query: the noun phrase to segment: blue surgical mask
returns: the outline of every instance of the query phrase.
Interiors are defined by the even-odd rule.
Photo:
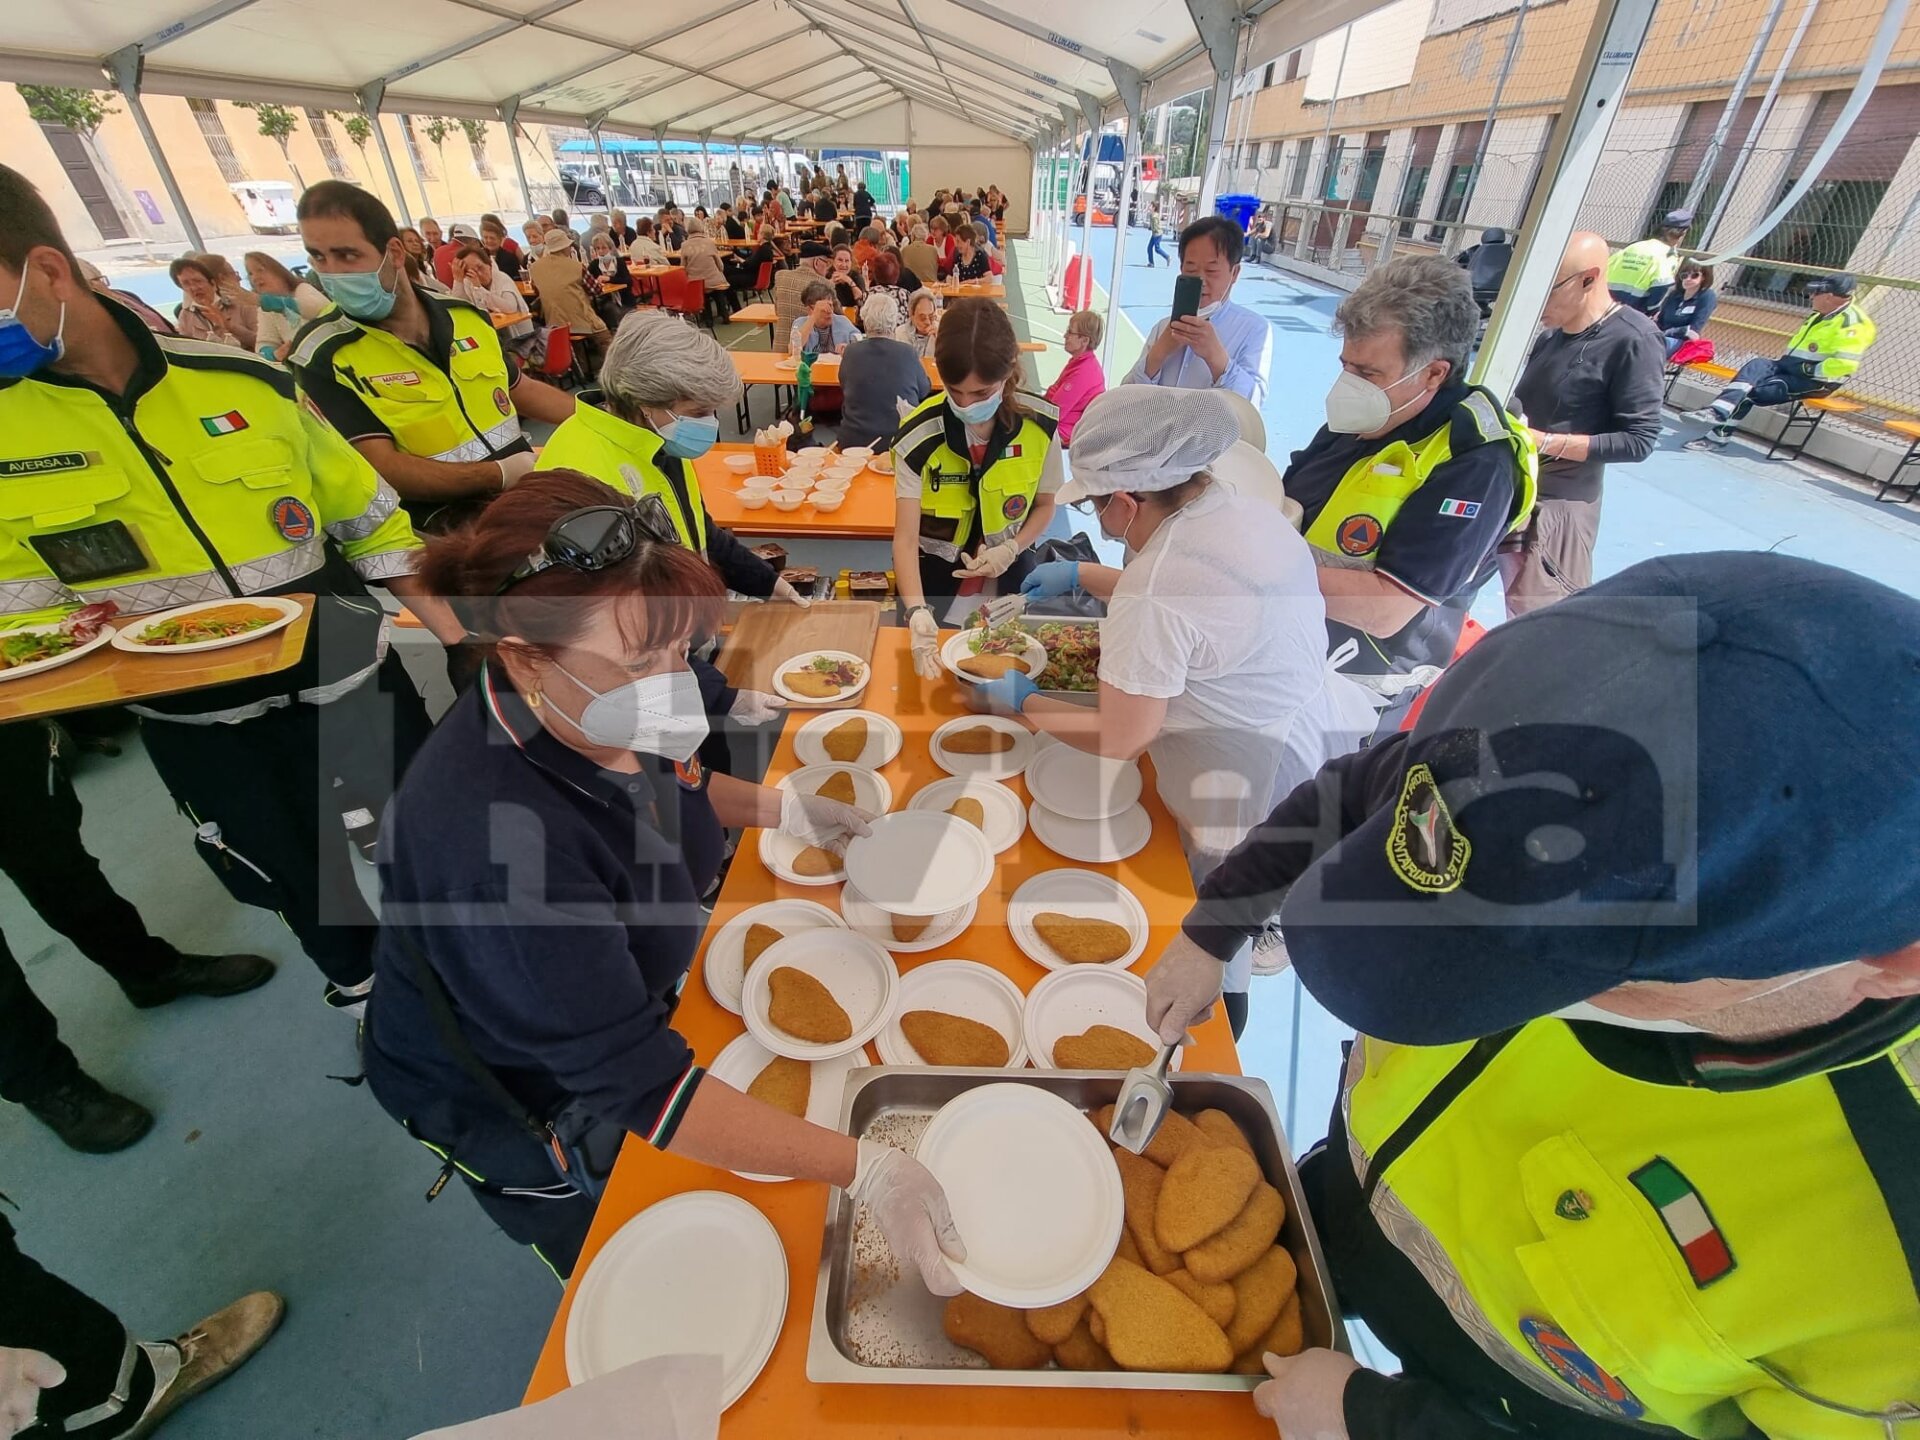
[[[655,426],[667,454],[686,460],[696,459],[709,451],[717,441],[719,432],[717,415],[701,416],[670,415],[665,422]]]
[[[970,405],[958,405],[949,397],[948,406],[952,413],[966,425],[980,425],[992,419],[997,413],[1001,405],[1002,397],[1001,393],[996,393],[988,398]]]
[[[23,268],[20,287],[10,308],[0,312],[0,378],[23,378],[60,359],[64,353],[64,329],[65,307],[63,303],[55,337],[51,342],[44,343],[35,338],[17,313],[25,292],[28,273]]]
[[[352,319],[371,322],[378,321],[390,315],[396,303],[398,289],[389,289],[381,277],[388,263],[384,257],[381,264],[370,272],[319,273],[317,277],[324,292]]]

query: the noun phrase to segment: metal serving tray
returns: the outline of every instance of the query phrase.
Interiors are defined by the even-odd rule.
[[[807,1378],[822,1383],[1249,1391],[1262,1377],[1145,1372],[1001,1371],[987,1369],[984,1359],[947,1341],[941,1328],[945,1301],[927,1292],[915,1272],[898,1268],[875,1225],[855,1225],[855,1208],[843,1190],[831,1191],[808,1349]],[[1182,1112],[1218,1107],[1232,1117],[1249,1136],[1266,1177],[1285,1195],[1287,1214],[1280,1238],[1298,1264],[1305,1344],[1349,1350],[1318,1241],[1307,1215],[1298,1175],[1266,1084],[1240,1076],[1175,1074],[1169,1077]],[[1041,1070],[993,1071],[912,1066],[856,1068],[846,1079],[840,1129],[911,1150],[934,1113],[962,1092],[986,1084],[1009,1082],[1038,1085],[1086,1111],[1115,1101],[1123,1076],[1113,1072]]]

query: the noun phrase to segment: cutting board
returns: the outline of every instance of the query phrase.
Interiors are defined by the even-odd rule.
[[[817,601],[806,609],[775,601],[747,606],[737,618],[718,656],[717,665],[732,686],[775,694],[772,680],[777,666],[802,653],[826,649],[841,650],[859,656],[871,667],[881,610],[877,601]],[[836,704],[809,708],[837,708],[859,704],[858,696]]]

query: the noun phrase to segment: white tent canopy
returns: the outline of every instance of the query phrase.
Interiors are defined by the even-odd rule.
[[[143,92],[560,124],[634,135],[906,147],[941,114],[939,144],[950,144],[955,120],[988,142],[1028,144],[1062,127],[1062,112],[1124,114],[1116,71],[1142,76],[1148,106],[1213,83],[1218,69],[1249,69],[1377,6],[1380,0],[1057,0],[1022,11],[1015,0],[688,0],[670,7],[637,6],[623,0],[327,0],[27,0],[11,6],[0,40],[0,79],[93,87],[134,78]],[[1047,23],[1027,18],[1043,7]]]

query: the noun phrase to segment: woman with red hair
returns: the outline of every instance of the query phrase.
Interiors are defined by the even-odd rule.
[[[903,1152],[829,1131],[708,1076],[670,1022],[707,917],[698,900],[723,863],[726,827],[766,827],[831,850],[869,829],[864,811],[820,796],[760,786],[705,770],[695,756],[708,724],[687,651],[720,623],[724,590],[711,565],[678,543],[659,497],[611,499],[605,484],[569,470],[531,473],[462,529],[431,541],[421,575],[491,650],[479,677],[422,748],[387,812],[381,850],[383,924],[365,1036],[366,1076],[380,1104],[441,1160],[443,1180],[460,1175],[498,1226],[570,1274],[607,1175],[627,1136],[717,1168],[826,1181],[871,1204],[894,1249],[943,1294],[959,1291],[941,1252],[965,1258],[937,1181]]]

